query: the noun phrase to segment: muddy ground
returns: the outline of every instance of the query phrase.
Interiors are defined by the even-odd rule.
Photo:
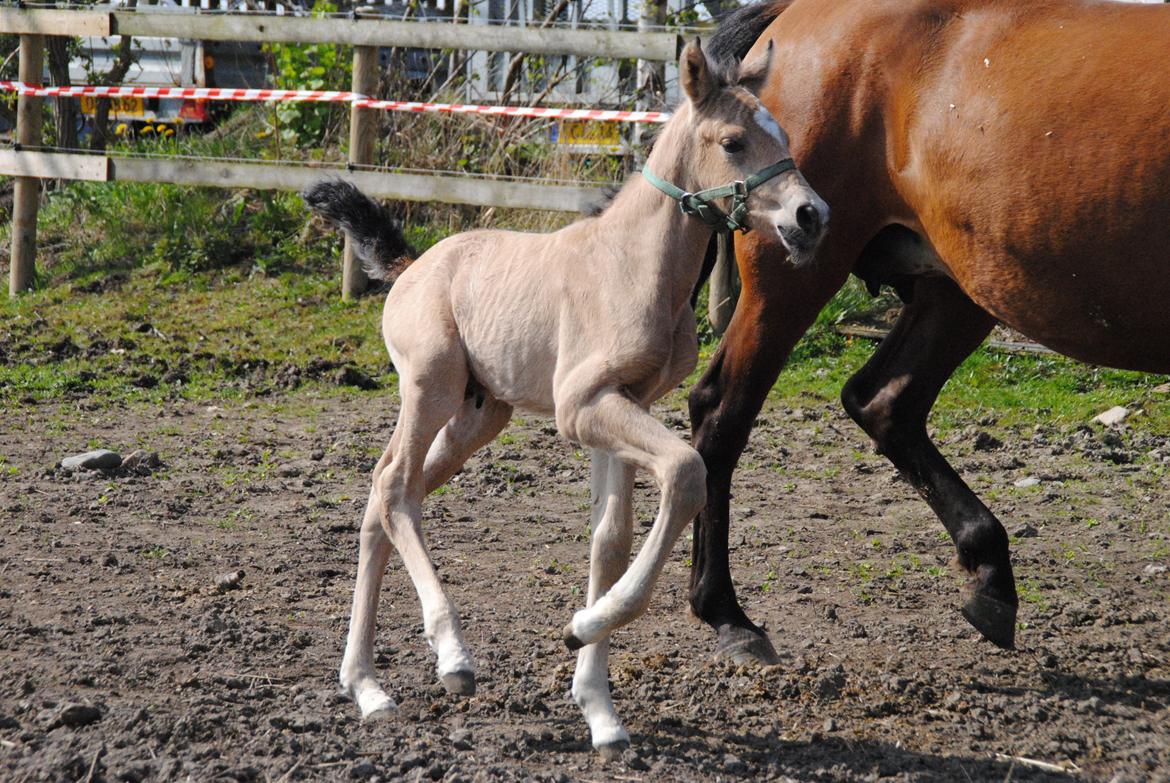
[[[1115,430],[1046,427],[1009,429],[987,418],[943,437],[945,451],[1012,532],[1022,599],[1018,653],[1005,653],[976,638],[957,613],[959,580],[947,567],[953,553],[940,524],[832,402],[766,408],[735,483],[732,555],[740,594],[751,615],[768,627],[785,662],[763,670],[712,661],[713,634],[690,617],[685,596],[690,544],[680,541],[647,615],[615,637],[612,672],[617,705],[635,742],[623,761],[606,765],[589,749],[584,721],[567,696],[573,662],[558,632],[582,601],[587,572],[588,458],[557,438],[547,420],[520,421],[427,505],[425,515],[433,555],[463,615],[465,631],[480,664],[479,694],[469,699],[447,696],[436,684],[413,590],[395,557],[384,589],[377,650],[383,681],[402,707],[398,720],[365,726],[335,687],[355,569],[358,526],[371,467],[394,419],[390,394],[303,390],[247,403],[118,407],[75,403],[4,410],[0,447],[0,778],[7,780],[760,780],[841,781],[1170,780],[1170,490],[1164,475],[1170,443],[1142,433],[1140,417]],[[56,463],[90,446],[158,450],[165,466],[149,475],[66,474]],[[654,494],[640,481],[638,520],[650,521]],[[682,433],[686,423],[677,402],[659,413]],[[217,575],[243,570],[238,589],[217,590]],[[1068,770],[1060,773],[1006,757],[1034,759]]]

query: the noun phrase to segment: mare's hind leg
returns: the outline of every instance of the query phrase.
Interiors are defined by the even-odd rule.
[[[949,278],[920,278],[914,283],[913,296],[891,332],[864,367],[846,385],[841,397],[848,414],[874,439],[878,451],[886,456],[936,512],[956,545],[959,564],[972,575],[961,612],[965,618],[991,642],[1008,649],[1013,648],[1018,601],[1010,562],[1007,533],[997,519],[966,485],[932,443],[926,431],[926,419],[941,388],[960,363],[979,346],[994,325],[995,319],[972,302]]]
[[[593,449],[592,454],[591,503],[592,540],[587,605],[592,606],[622,576],[628,565],[632,539],[632,499],[634,468],[621,462],[603,450]],[[609,636],[579,650],[572,688],[573,698],[581,709],[590,728],[592,744],[606,758],[616,758],[629,744],[629,737],[615,711],[609,689],[608,668]]]

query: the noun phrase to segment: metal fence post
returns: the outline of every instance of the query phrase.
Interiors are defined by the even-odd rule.
[[[357,165],[373,163],[378,114],[375,110],[355,106],[351,109],[348,163]],[[378,48],[373,46],[355,46],[353,61],[352,91],[363,95],[374,96],[377,91],[379,78],[378,57]],[[342,295],[344,300],[350,300],[366,290],[368,281],[347,235],[344,249]]]
[[[34,177],[16,177],[14,189],[13,220],[10,253],[10,295],[15,295],[31,288],[35,269],[37,216],[40,193],[40,180]],[[16,139],[19,148],[39,147],[42,139],[42,98],[22,95],[18,97]],[[26,34],[19,37],[19,80],[26,84],[39,86],[41,82],[45,38],[41,35]]]

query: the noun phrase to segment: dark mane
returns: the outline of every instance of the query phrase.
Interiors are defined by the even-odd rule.
[[[767,1],[742,7],[722,17],[717,30],[707,43],[705,50],[710,60],[725,68],[741,61],[767,27],[790,5],[792,0],[765,0]]]

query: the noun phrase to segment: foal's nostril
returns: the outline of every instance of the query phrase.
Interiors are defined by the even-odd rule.
[[[810,203],[806,203],[797,208],[796,213],[796,218],[799,228],[804,232],[811,235],[815,235],[819,233],[821,226],[821,219],[820,214],[816,207]]]

